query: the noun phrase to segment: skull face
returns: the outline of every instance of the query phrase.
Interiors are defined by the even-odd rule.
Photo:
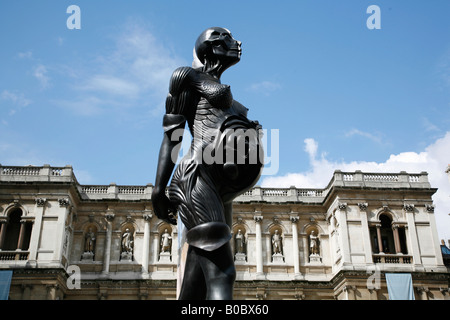
[[[196,42],[195,49],[198,58],[204,65],[206,61],[219,60],[224,67],[228,67],[240,61],[241,53],[241,42],[234,39],[229,30],[218,27],[214,27],[206,30],[200,35]]]

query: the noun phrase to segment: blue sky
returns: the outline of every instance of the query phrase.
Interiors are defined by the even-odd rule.
[[[326,187],[335,169],[395,172],[403,170],[413,173],[427,171],[433,187],[440,188],[434,198],[440,238],[450,239],[450,183],[444,171],[450,162],[450,27],[448,1],[202,1],[124,1],[42,0],[38,1],[1,1],[0,6],[1,62],[0,89],[0,164],[5,165],[72,165],[80,184],[99,184],[142,185],[154,183],[158,150],[162,136],[161,123],[170,74],[178,66],[191,65],[193,45],[200,32],[211,25],[229,28],[236,39],[244,42],[241,62],[224,73],[221,81],[231,85],[234,97],[250,109],[249,118],[258,120],[266,130],[279,129],[277,174],[264,175],[259,184],[266,186]],[[73,3],[81,8],[81,30],[68,30],[66,22],[70,15],[65,10]],[[369,30],[365,21],[371,16],[365,11],[373,3],[381,8],[381,29]]]

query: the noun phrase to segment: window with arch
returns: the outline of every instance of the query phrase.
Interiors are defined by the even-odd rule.
[[[9,251],[20,250],[27,251],[29,248],[31,236],[32,226],[32,222],[23,220],[23,211],[19,208],[14,208],[8,215],[8,219],[3,222],[1,227],[0,236],[0,249],[4,251]]]
[[[373,253],[395,254],[407,254],[406,235],[404,226],[393,222],[392,217],[386,213],[382,213],[379,217],[379,223],[374,226],[370,227],[370,233],[372,248]]]

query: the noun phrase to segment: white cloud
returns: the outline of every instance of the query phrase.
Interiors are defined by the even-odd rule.
[[[47,69],[44,65],[40,64],[34,68],[33,75],[39,82],[42,88],[44,89],[48,87],[49,83],[49,78],[47,75],[48,70]]]
[[[97,91],[104,92],[108,94],[128,96],[136,96],[139,92],[139,88],[136,84],[114,76],[108,75],[96,75],[89,79],[85,85],[83,89],[93,91]]]
[[[103,112],[103,108],[107,106],[107,101],[91,96],[84,97],[80,97],[73,100],[52,100],[51,102],[58,106],[69,110],[76,114],[84,116],[89,116],[98,115]]]
[[[187,64],[171,52],[167,46],[150,31],[141,24],[134,22],[129,22],[122,28],[123,32],[113,36],[114,46],[112,51],[97,56],[92,67],[87,66],[77,69],[75,78],[76,82],[72,87],[78,90],[71,101],[57,101],[62,105],[71,109],[79,114],[88,116],[98,114],[109,108],[114,107],[123,109],[135,106],[148,106],[150,110],[163,110],[164,103],[168,89],[170,76],[176,68]],[[155,114],[161,114],[154,112],[148,112],[148,115]],[[89,107],[88,102],[92,102],[92,107]],[[76,106],[80,102],[83,106]],[[113,95],[115,99],[111,102]],[[70,65],[67,69],[71,69]]]
[[[305,150],[308,154],[310,158],[310,161],[314,161],[316,157],[318,148],[318,144],[315,140],[311,138],[308,138],[304,140],[305,144]]]
[[[7,101],[11,103],[11,108],[9,114],[12,115],[16,113],[16,112],[32,103],[32,101],[26,98],[25,97],[22,93],[14,93],[7,90],[4,90],[1,94],[1,96],[0,96],[2,100]]]
[[[383,143],[383,140],[377,135],[359,130],[354,128],[345,134],[346,137],[359,136],[369,139],[376,143],[381,144]]]
[[[19,52],[17,55],[18,58],[23,59],[31,59],[33,54],[32,53],[31,51],[27,51],[25,52]]]
[[[439,132],[441,131],[439,127],[430,121],[429,119],[425,117],[425,118],[422,119],[424,129],[426,130],[424,131],[434,131]]]
[[[273,92],[280,89],[281,85],[277,83],[270,81],[263,81],[261,82],[255,83],[251,85],[248,89],[251,91],[261,93],[265,95],[268,95]]]
[[[439,79],[439,85],[441,89],[448,88],[450,85],[450,49],[449,47],[440,58],[437,63],[436,68],[436,73]]]
[[[7,100],[11,102],[15,105],[22,107],[28,106],[31,102],[32,101],[24,97],[25,96],[21,93],[14,93],[7,90],[4,90],[1,95],[1,97],[3,100]]]
[[[386,161],[378,163],[378,162],[354,161],[347,162],[343,161],[340,162],[327,160],[322,152],[321,157],[317,157],[318,143],[312,138],[305,139],[305,150],[308,154],[310,158],[310,170],[305,172],[291,173],[281,176],[271,176],[264,178],[261,184],[264,187],[286,187],[295,186],[299,188],[324,188],[331,179],[334,171],[339,169],[345,172],[352,172],[359,170],[366,172],[373,172],[396,173],[403,171],[410,173],[419,173],[423,171],[428,172],[428,176],[430,183],[433,188],[438,188],[438,190],[433,196],[433,201],[435,205],[435,215],[437,223],[439,237],[446,239],[450,239],[450,190],[450,182],[448,177],[445,172],[447,166],[450,162],[450,130],[442,138],[438,139],[419,153],[413,152],[405,152],[391,155]]]

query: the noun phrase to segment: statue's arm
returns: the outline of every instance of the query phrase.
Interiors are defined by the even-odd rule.
[[[166,113],[163,119],[163,124],[164,134],[159,153],[155,185],[152,194],[152,201],[154,210],[158,218],[165,220],[176,225],[176,220],[169,215],[169,211],[175,213],[175,209],[166,195],[165,191],[173,171],[181,145],[186,119],[185,115],[189,107],[189,90],[188,85],[191,68],[184,67],[176,69],[171,78],[169,88],[169,93],[166,100]]]

